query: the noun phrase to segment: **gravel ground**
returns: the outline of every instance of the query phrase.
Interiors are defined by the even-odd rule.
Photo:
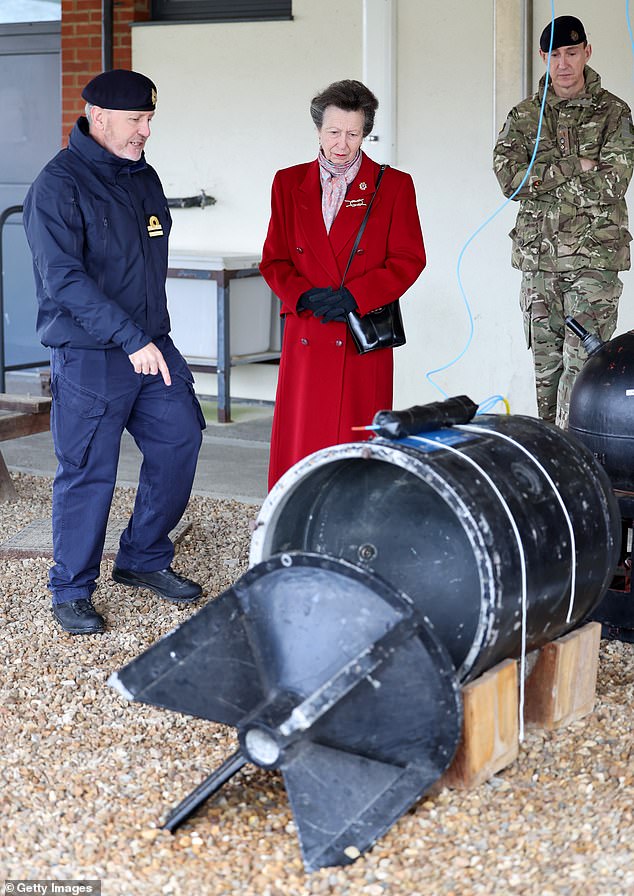
[[[4,745],[1,773],[0,878],[102,879],[103,896],[156,896],[174,894],[285,896],[293,894],[483,896],[626,896],[634,893],[634,647],[618,642],[602,642],[596,710],[589,718],[556,732],[528,730],[518,761],[483,785],[468,792],[443,790],[426,798],[393,826],[375,847],[353,865],[305,874],[282,780],[278,774],[247,766],[173,836],[157,829],[165,813],[237,747],[232,729],[126,701],[105,684],[108,676],[194,612],[163,603],[148,592],[128,589],[110,582],[111,563],[105,561],[95,602],[110,624],[105,634],[80,638],[61,633],[50,616],[46,586],[47,560],[0,560],[2,676],[0,682],[0,726]],[[246,570],[253,506],[195,496],[186,514],[194,525],[178,549],[174,567],[201,581],[209,599],[221,592]],[[32,520],[50,516],[50,480],[17,474],[18,501],[0,506],[0,543]],[[117,490],[113,512],[120,517],[131,510],[133,491]]]

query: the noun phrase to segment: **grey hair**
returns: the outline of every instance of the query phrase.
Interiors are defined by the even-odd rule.
[[[324,111],[329,106],[334,106],[345,111],[361,111],[364,117],[363,137],[369,136],[373,128],[375,114],[379,104],[375,95],[361,82],[354,80],[341,80],[332,84],[312,99],[310,107],[310,113],[313,121],[318,130],[322,128]]]

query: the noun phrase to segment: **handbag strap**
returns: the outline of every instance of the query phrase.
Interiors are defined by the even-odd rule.
[[[357,249],[362,236],[375,198],[384,172],[388,166],[384,164],[380,166],[380,171],[376,183],[375,190],[370,201],[356,238],[349,258],[347,263],[339,289],[343,287],[350,266]]]

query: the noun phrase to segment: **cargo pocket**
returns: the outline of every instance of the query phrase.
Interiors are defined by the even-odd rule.
[[[513,244],[511,258],[512,266],[523,271],[538,271],[542,240],[543,213],[529,210],[521,210],[518,215],[515,226],[509,234]]]
[[[86,454],[107,406],[107,402],[104,398],[77,385],[59,374],[51,381],[51,392],[53,399],[51,417],[51,429],[56,455],[59,461],[80,468],[85,464]]]
[[[176,368],[171,370],[172,375],[176,376],[185,382],[193,403],[197,419],[201,430],[206,429],[207,424],[199,401],[195,393],[194,386],[194,378],[185,361],[181,358],[182,362]]]

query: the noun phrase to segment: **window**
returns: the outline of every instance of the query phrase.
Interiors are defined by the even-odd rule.
[[[292,19],[292,0],[152,0],[152,19],[156,21],[177,22],[230,22]]]
[[[3,0],[0,4],[0,24],[6,24],[29,23],[47,21],[61,21],[61,0]]]

